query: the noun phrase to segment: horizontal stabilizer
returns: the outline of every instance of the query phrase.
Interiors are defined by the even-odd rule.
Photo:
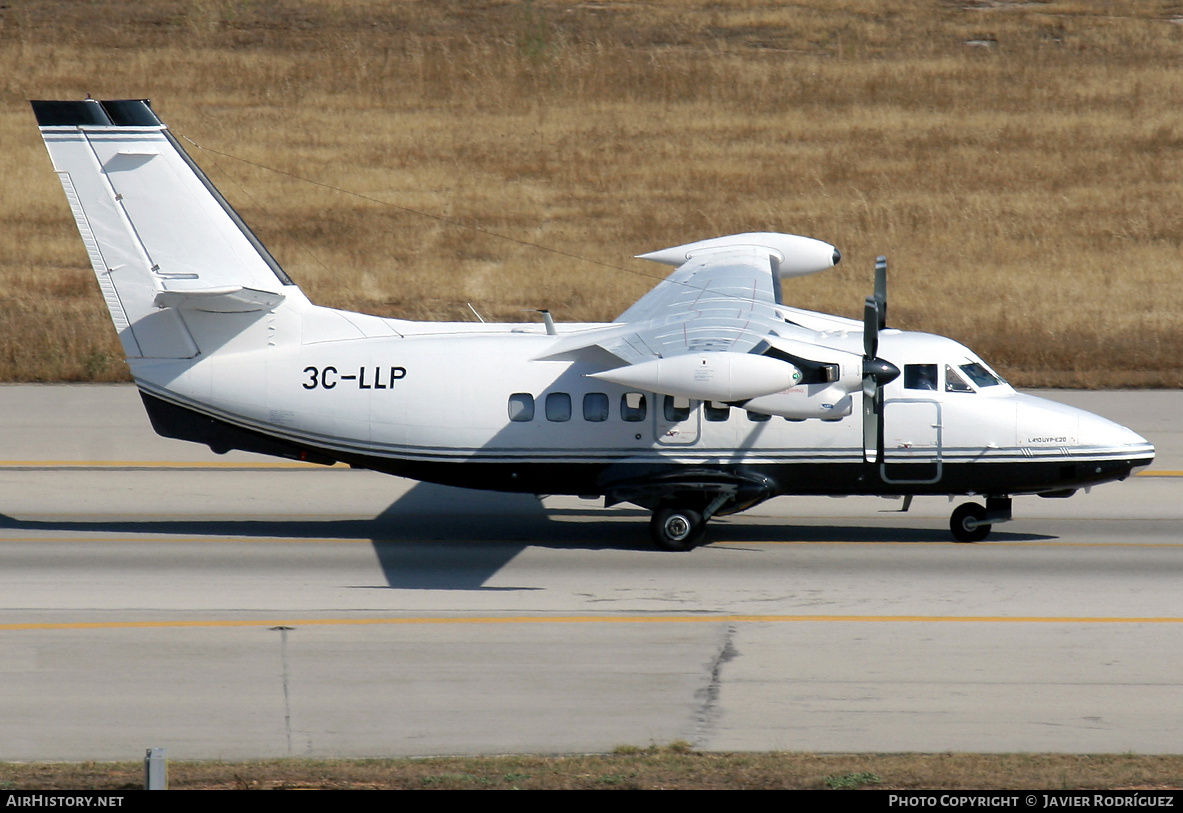
[[[285,298],[282,293],[250,289],[239,286],[221,288],[184,291],[162,291],[156,294],[154,301],[159,308],[170,307],[186,310],[196,310],[219,313],[235,313],[268,310],[279,304]]]

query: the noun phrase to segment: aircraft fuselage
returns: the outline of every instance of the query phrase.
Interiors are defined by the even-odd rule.
[[[528,493],[600,495],[618,482],[689,470],[755,473],[772,481],[770,494],[1011,494],[1055,492],[1125,477],[1152,459],[1152,447],[1130,430],[1086,412],[1018,392],[991,374],[976,382],[960,368],[989,369],[965,347],[939,336],[888,330],[883,332],[880,354],[906,373],[884,387],[885,430],[881,462],[864,461],[858,391],[846,405],[824,403],[826,385],[800,385],[783,393],[808,402],[812,391],[822,396],[816,409],[832,408],[832,418],[791,419],[730,405],[646,392],[587,377],[602,368],[594,362],[546,359],[549,348],[564,337],[606,325],[564,325],[559,336],[548,335],[540,324],[415,323],[305,307],[314,334],[297,319],[284,326],[259,322],[217,353],[184,360],[131,360],[136,380],[147,394],[240,429],[274,438],[313,456],[443,484]],[[831,343],[848,343],[853,355],[861,338],[853,328],[845,338],[830,337]],[[339,335],[324,341],[324,325],[340,321]]]

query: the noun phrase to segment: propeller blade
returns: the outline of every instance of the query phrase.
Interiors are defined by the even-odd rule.
[[[887,258],[882,255],[877,257],[875,269],[875,287],[874,298],[878,304],[878,329],[882,329],[886,326],[887,300]]]
[[[900,369],[890,362],[878,358],[864,359],[862,387],[863,399],[863,432],[864,458],[867,462],[876,463],[882,459],[883,415],[884,399],[882,387],[899,377]]]
[[[874,381],[869,377],[864,380],[863,415],[863,436],[864,460],[871,463],[879,462],[878,450],[880,445],[880,440],[881,389],[869,395],[865,392],[867,381]]]
[[[868,297],[865,301],[863,334],[864,342],[864,354],[865,360],[872,360],[876,358],[878,342],[879,304],[873,297]]]
[[[863,332],[864,342],[864,356],[862,369],[863,419],[863,441],[864,459],[871,463],[881,462],[883,455],[883,408],[884,404],[883,387],[901,374],[897,366],[877,357],[879,332],[886,325],[887,271],[886,257],[881,255],[876,260],[874,296],[865,299]]]

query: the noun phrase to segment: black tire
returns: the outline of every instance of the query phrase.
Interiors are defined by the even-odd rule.
[[[987,516],[985,508],[978,504],[970,502],[962,504],[955,509],[951,515],[950,526],[953,536],[958,542],[971,543],[984,540],[990,533],[992,526],[988,524],[976,524],[971,527],[966,522],[978,523],[983,522]]]
[[[657,549],[676,552],[689,551],[697,545],[703,536],[706,524],[700,512],[692,509],[660,508],[654,512],[650,527],[652,537]]]

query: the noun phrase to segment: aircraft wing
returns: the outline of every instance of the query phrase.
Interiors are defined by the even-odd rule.
[[[691,353],[720,351],[747,353],[782,321],[776,310],[779,286],[774,263],[768,254],[741,248],[692,258],[615,320],[633,326],[631,332],[599,342],[600,346],[630,364]]]
[[[780,293],[781,277],[803,275],[831,268],[841,257],[831,245],[807,237],[759,232],[712,239],[647,254],[640,257],[678,266],[676,270],[608,326],[567,335],[550,347],[544,357],[557,358],[592,347],[599,347],[623,364],[589,376],[664,394],[730,402],[782,391],[801,383],[804,375],[799,367],[763,353],[786,327]]]
[[[630,366],[683,355],[716,352],[746,354],[785,324],[781,311],[780,281],[783,277],[804,275],[831,268],[841,257],[833,246],[810,238],[774,233],[750,233],[701,241],[638,256],[678,268],[607,327],[567,336],[547,352],[550,357],[596,344]]]

